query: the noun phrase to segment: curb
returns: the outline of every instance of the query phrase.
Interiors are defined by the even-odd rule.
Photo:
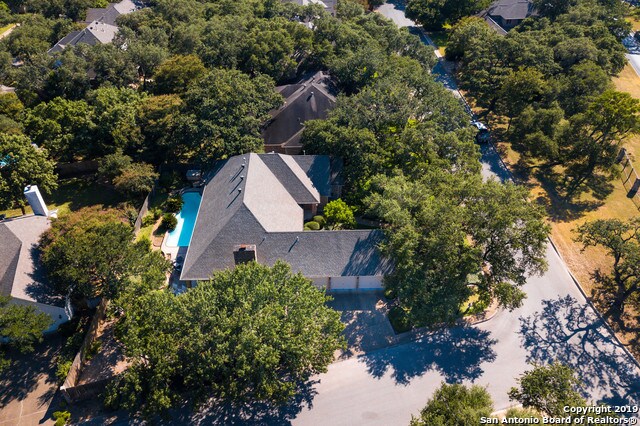
[[[587,295],[577,279],[573,274],[566,263],[557,247],[551,238],[549,236],[548,240],[556,253],[564,265],[567,272],[578,289],[585,299],[587,303],[604,325],[618,345],[632,361],[636,367],[640,369],[640,363],[632,353],[628,349],[624,343],[620,340],[614,331],[594,305],[590,297]]]

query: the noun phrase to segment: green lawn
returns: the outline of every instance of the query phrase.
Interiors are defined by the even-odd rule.
[[[0,36],[10,29],[16,25],[14,24],[9,24],[2,27],[0,27]]]
[[[63,179],[59,181],[58,189],[50,195],[43,194],[44,201],[47,203],[49,210],[58,210],[58,215],[64,214],[71,211],[75,211],[84,207],[99,205],[106,207],[114,207],[122,202],[127,201],[125,197],[113,189],[99,184],[95,182],[90,178],[71,178],[69,179]],[[21,216],[21,209],[13,209],[11,210],[0,211],[0,214],[5,214],[9,217]],[[27,213],[32,213],[31,209],[27,206]]]

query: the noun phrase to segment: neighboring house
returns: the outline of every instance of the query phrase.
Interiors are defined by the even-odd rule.
[[[480,13],[479,16],[483,17],[491,27],[500,33],[504,34],[524,21],[528,17],[538,15],[531,0],[497,0],[486,10]]]
[[[319,4],[323,6],[327,12],[331,13],[331,14],[335,15],[336,11],[337,1],[339,0],[284,0],[284,2],[290,2],[295,3],[302,6],[307,6],[313,4]]]
[[[105,44],[112,42],[118,31],[118,27],[97,21],[94,21],[81,31],[73,31],[56,43],[47,53],[53,53],[62,51],[68,46],[75,46],[78,44],[82,43],[90,45]]]
[[[104,23],[116,26],[116,21],[118,17],[134,12],[139,8],[132,0],[124,0],[118,3],[111,3],[105,8],[91,8],[87,9],[86,14],[85,23],[89,24],[95,21]]]
[[[381,290],[383,277],[393,269],[391,263],[383,257],[378,248],[384,237],[381,230],[339,230],[303,231],[304,221],[322,208],[331,195],[333,182],[328,156],[293,156],[278,154],[245,154],[218,163],[207,179],[192,236],[186,254],[180,280],[193,282],[209,279],[214,271],[232,268],[237,264],[253,260],[270,266],[280,259],[290,264],[294,272],[299,272],[312,280],[316,286],[332,291],[341,290]]]
[[[51,295],[55,294],[47,284],[42,270],[39,265],[37,247],[40,236],[49,228],[50,222],[46,216],[29,215],[0,221],[0,294],[4,296],[12,296],[12,303],[35,306],[39,310],[50,315],[53,321],[49,331],[55,330],[57,326],[70,319],[64,308],[65,298]]]
[[[64,50],[68,46],[74,46],[81,43],[92,45],[111,43],[115,37],[118,31],[116,24],[116,20],[120,16],[136,11],[139,7],[130,0],[124,0],[119,3],[111,3],[105,8],[91,8],[87,10],[86,19],[87,26],[83,29],[78,31],[73,31],[56,43],[48,52],[50,54]]]
[[[271,112],[272,118],[267,124],[262,134],[265,144],[265,152],[273,152],[287,154],[298,154],[302,152],[302,146],[300,142],[305,120],[325,119],[329,111],[334,108],[336,99],[331,84],[330,78],[321,71],[296,83],[275,88],[285,99],[283,106]]]

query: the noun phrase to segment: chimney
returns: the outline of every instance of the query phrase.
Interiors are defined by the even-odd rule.
[[[46,217],[50,214],[45,203],[37,186],[35,185],[29,185],[24,190],[24,194],[35,215],[44,216]]]
[[[257,261],[257,254],[256,245],[252,244],[243,244],[234,246],[234,261],[236,265],[247,263],[253,261]]]

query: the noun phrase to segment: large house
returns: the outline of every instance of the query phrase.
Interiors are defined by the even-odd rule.
[[[68,321],[70,317],[64,307],[65,301],[63,297],[56,296],[47,284],[38,261],[37,247],[40,235],[48,229],[50,224],[48,217],[36,215],[29,215],[0,221],[0,296],[12,296],[12,303],[35,306],[39,310],[50,315],[53,322],[49,330],[55,330],[59,324]]]
[[[186,254],[180,280],[194,283],[209,279],[214,271],[232,268],[237,264],[253,260],[271,266],[278,260],[286,261],[294,270],[313,280],[316,286],[332,291],[341,290],[374,290],[382,288],[382,278],[391,271],[392,265],[377,249],[384,236],[381,230],[335,230],[303,231],[304,220],[320,210],[336,190],[329,156],[294,156],[278,154],[245,154],[218,163],[207,178],[192,235]]]
[[[277,87],[276,89],[285,99],[284,104],[278,109],[271,112],[272,118],[267,124],[262,134],[264,141],[265,152],[273,152],[287,154],[298,154],[302,152],[301,137],[304,127],[304,121],[318,119],[325,119],[330,111],[335,105],[336,100],[330,79],[327,74],[318,72],[313,75],[303,79],[296,83]]]
[[[497,0],[486,10],[480,13],[480,16],[484,18],[490,26],[503,35],[505,33],[521,23],[527,18],[536,15],[536,11],[531,0]]]
[[[73,31],[57,42],[48,52],[53,53],[62,51],[68,46],[75,46],[82,43],[90,45],[105,44],[111,43],[119,30],[116,24],[117,17],[136,11],[139,7],[130,0],[123,0],[118,3],[111,3],[105,8],[91,8],[87,10],[86,17],[86,27],[78,31]]]

